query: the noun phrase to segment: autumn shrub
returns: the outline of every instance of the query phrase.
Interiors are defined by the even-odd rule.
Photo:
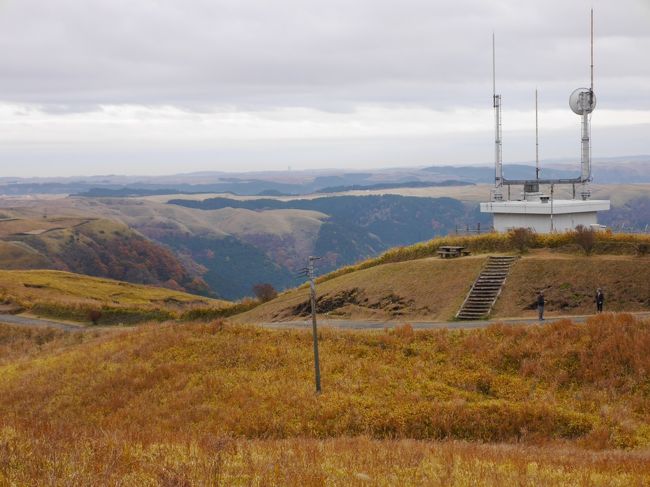
[[[407,440],[379,440],[363,437],[319,440],[306,438],[279,440],[251,440],[205,435],[192,442],[178,442],[172,437],[164,437],[155,443],[140,443],[122,435],[103,432],[72,435],[67,431],[3,427],[0,423],[0,480],[9,485],[70,485],[73,477],[76,485],[143,485],[184,486],[275,485],[309,487],[328,485],[348,485],[358,487],[369,485],[425,485],[433,487],[456,485],[496,486],[515,485],[542,485],[550,487],[609,485],[644,486],[650,474],[649,453],[623,452],[592,452],[569,446],[537,446],[471,443],[459,441],[431,442]]]
[[[258,300],[262,302],[266,302],[271,300],[275,298],[278,294],[274,287],[269,283],[259,283],[254,285],[252,289],[255,296]]]
[[[512,246],[521,253],[527,252],[529,248],[533,247],[535,243],[535,235],[533,231],[527,228],[516,228],[509,231],[508,235]]]
[[[88,311],[87,315],[89,320],[94,324],[92,325],[97,325],[99,321],[99,320],[102,316],[102,311],[97,309],[93,309]]]
[[[650,322],[627,315],[603,314],[583,325],[563,321],[540,327],[495,325],[485,329],[466,331],[432,330],[416,331],[410,326],[374,333],[321,329],[320,336],[323,395],[313,394],[313,354],[310,334],[302,330],[273,331],[219,322],[202,324],[146,326],[102,336],[100,341],[89,340],[38,360],[22,360],[20,368],[0,368],[0,410],[20,424],[48,424],[82,431],[98,429],[131,435],[134,441],[154,441],[162,435],[173,435],[179,441],[189,441],[198,434],[252,438],[330,437],[366,435],[375,438],[449,439],[546,442],[558,439],[592,441],[595,446],[650,445],[650,409],[647,404],[646,375],[650,362],[645,351],[650,345]],[[631,424],[621,408],[632,408],[635,419]],[[602,442],[602,428],[610,433],[609,440]]]
[[[59,350],[68,346],[80,343],[90,337],[86,334],[69,332],[52,328],[35,328],[7,325],[0,325],[0,365],[11,362],[15,360],[24,359],[49,350]]]
[[[0,484],[31,485],[97,485],[231,485],[235,478],[262,485],[359,485],[391,479],[396,484],[452,485],[460,479],[469,485],[480,485],[493,478],[493,485],[644,485],[650,477],[650,410],[647,372],[650,368],[650,320],[627,314],[603,313],[580,325],[564,319],[544,326],[496,325],[474,330],[415,330],[408,323],[394,329],[363,332],[322,328],[320,335],[323,394],[313,392],[313,350],[308,330],[270,330],[215,321],[208,323],[144,325],[130,329],[78,333],[0,326]],[[611,449],[600,453],[582,449]]]
[[[410,341],[414,339],[415,333],[413,328],[410,323],[403,323],[405,324],[398,325],[392,330],[395,336],[401,339]]]
[[[594,230],[580,225],[578,225],[573,233],[575,243],[580,246],[586,255],[590,255],[591,254],[596,243],[596,236]]]

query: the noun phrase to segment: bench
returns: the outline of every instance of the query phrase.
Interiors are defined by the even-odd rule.
[[[453,258],[463,256],[467,256],[472,253],[464,248],[466,247],[456,246],[440,246],[436,253],[442,258]]]

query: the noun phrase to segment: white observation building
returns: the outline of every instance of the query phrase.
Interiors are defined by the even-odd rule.
[[[491,201],[479,204],[481,212],[493,214],[493,226],[496,231],[503,232],[515,228],[528,228],[539,233],[561,232],[574,229],[580,225],[589,228],[597,224],[597,212],[610,210],[610,200],[592,200],[589,185],[592,179],[591,164],[590,123],[591,114],[596,107],[596,99],[593,89],[593,11],[592,9],[591,24],[591,88],[578,88],[570,95],[569,104],[572,111],[581,117],[581,173],[579,177],[567,179],[539,179],[539,171],[538,143],[536,143],[536,178],[531,180],[510,180],[503,177],[501,142],[501,95],[496,95],[496,85],[493,37],[493,104],[495,111],[495,185],[492,191]],[[573,185],[573,199],[554,199],[554,189],[555,185]],[[523,186],[520,199],[510,200],[510,186]],[[550,187],[550,195],[540,192],[540,184]],[[508,186],[507,199],[504,199],[504,186]],[[580,187],[579,198],[576,197],[576,184]],[[537,96],[536,98],[536,123],[537,121]]]

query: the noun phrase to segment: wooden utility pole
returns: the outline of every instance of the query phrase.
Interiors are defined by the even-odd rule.
[[[318,338],[317,329],[316,306],[316,292],[314,278],[314,262],[320,258],[311,256],[309,258],[308,274],[310,285],[311,311],[312,320],[313,342],[314,357],[315,377],[316,392],[320,395],[321,391],[320,365],[319,360]]]

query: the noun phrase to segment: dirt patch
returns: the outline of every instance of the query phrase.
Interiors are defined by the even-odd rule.
[[[410,299],[408,300],[393,293],[387,295],[382,297],[376,302],[367,304],[368,308],[380,309],[388,312],[394,316],[403,315],[405,310],[413,310],[415,306],[414,301]]]
[[[328,294],[318,297],[316,305],[318,314],[327,314],[346,315],[346,309],[353,307],[359,310],[381,311],[395,317],[401,316],[407,312],[422,311],[427,311],[417,309],[413,300],[407,299],[392,292],[373,300],[368,299],[360,288],[355,287],[337,292],[333,294]],[[308,317],[311,313],[311,304],[309,298],[290,309],[279,312],[273,318],[274,320],[283,319],[290,317]]]
[[[317,298],[316,307],[318,313],[328,313],[336,310],[350,304],[360,304],[361,289],[357,288],[353,288],[338,292],[332,295],[328,294],[321,296]],[[293,307],[290,311],[289,316],[302,317],[311,315],[311,301],[308,299]],[[279,313],[279,315],[285,315],[285,313]],[[276,316],[279,318],[282,316]]]

